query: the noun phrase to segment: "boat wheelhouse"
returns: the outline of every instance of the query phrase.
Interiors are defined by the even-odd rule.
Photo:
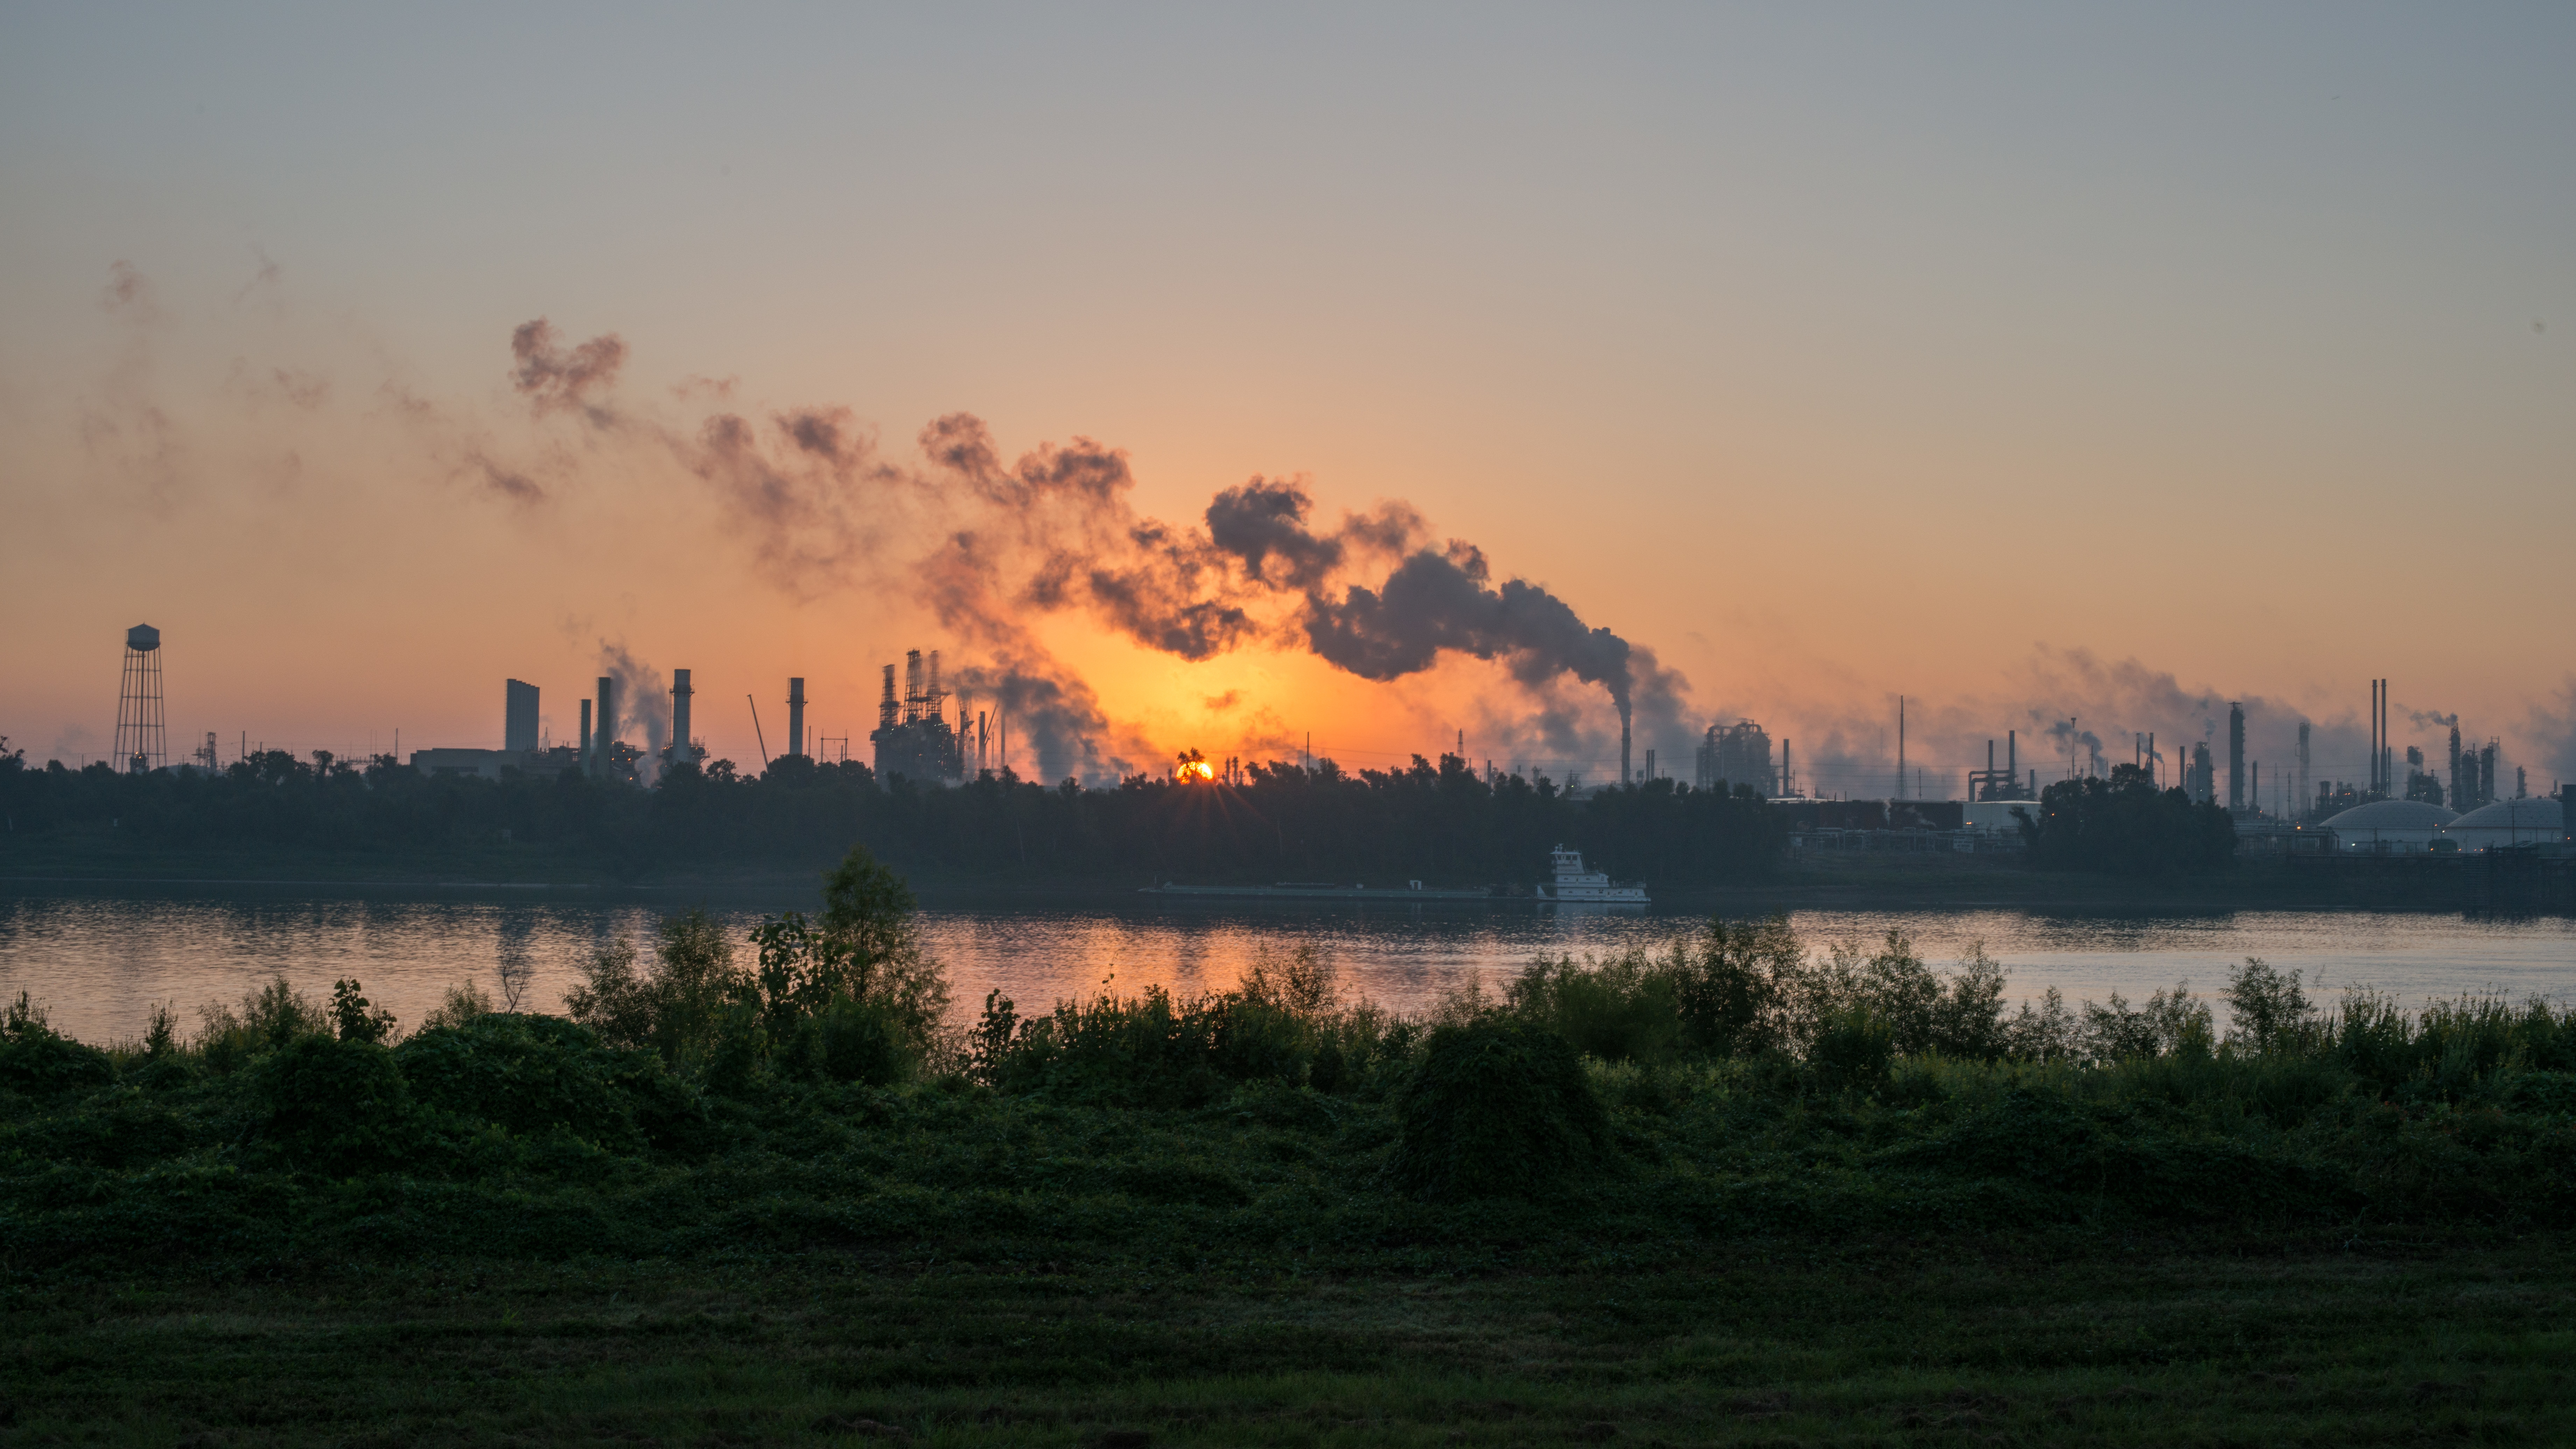
[[[1648,905],[1648,896],[1642,883],[1614,883],[1607,872],[1587,871],[1580,853],[1560,845],[1550,852],[1554,875],[1553,883],[1539,885],[1538,890],[1541,899],[1561,903],[1594,903],[1636,905]]]

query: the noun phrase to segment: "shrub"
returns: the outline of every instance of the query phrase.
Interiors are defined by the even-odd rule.
[[[843,997],[873,1004],[908,1041],[908,1052],[923,1059],[936,1054],[949,997],[943,971],[922,946],[912,916],[917,904],[905,883],[861,846],[853,846],[841,864],[825,877],[825,909],[813,922],[794,912],[765,920],[751,935],[758,957],[745,994],[759,1002],[772,1037],[784,1037],[797,1021],[817,1018]]]
[[[1837,1010],[1821,1024],[1809,1046],[1808,1061],[1820,1083],[1829,1090],[1867,1090],[1886,1084],[1896,1052],[1895,1028],[1867,1005],[1855,1004]]]
[[[655,1049],[672,1066],[699,1064],[715,1047],[723,1016],[731,1004],[751,996],[751,978],[734,963],[732,943],[718,924],[701,909],[659,922],[652,966],[640,970],[634,943],[621,939],[599,949],[582,969],[583,981],[565,994],[567,1014],[612,1046]]]
[[[831,1079],[883,1087],[911,1077],[921,1064],[914,1041],[897,1014],[881,1003],[846,997],[838,998],[819,1020],[819,1067]]]
[[[94,1089],[114,1082],[114,1065],[106,1053],[53,1032],[42,1008],[34,1006],[23,989],[15,1001],[0,1011],[0,1086],[29,1095],[48,1095],[68,1091]]]
[[[377,1043],[307,1034],[257,1059],[251,1070],[253,1092],[265,1109],[261,1140],[296,1164],[334,1173],[398,1168],[419,1144],[410,1092],[391,1052]]]
[[[1748,1053],[1783,1044],[1787,1035],[1781,1014],[1793,983],[1804,969],[1804,948],[1781,915],[1758,924],[1733,924],[1713,918],[1695,943],[1696,949],[1678,950],[1679,968],[1675,973],[1673,1002],[1685,1044],[1714,1056]]]
[[[2308,1046],[2318,1023],[2315,1011],[2302,990],[2300,971],[2294,969],[2285,975],[2257,957],[2247,957],[2243,966],[2231,970],[2221,995],[2230,1005],[2232,1019],[2226,1038],[2227,1044],[2259,1053]]]
[[[391,1034],[395,1021],[394,1013],[375,1007],[362,995],[360,983],[353,979],[341,979],[334,982],[331,1010],[337,1034],[341,1040],[384,1043]]]
[[[412,1098],[421,1105],[492,1123],[520,1135],[539,1135],[556,1128],[604,1145],[624,1145],[637,1134],[625,1086],[631,1074],[629,1064],[580,1025],[554,1017],[485,1013],[458,1025],[429,1027],[397,1047],[393,1056]],[[644,1069],[659,1074],[658,1061],[643,1056]]]
[[[1565,1038],[1578,1052],[1607,1061],[1652,1060],[1669,1054],[1680,1042],[1682,1023],[1676,1004],[1676,970],[1671,962],[1658,963],[1638,949],[1607,960],[1578,966],[1569,958],[1535,963],[1507,989],[1508,1008],[1526,1022]]]
[[[423,1031],[444,1027],[460,1027],[495,1010],[492,1000],[478,985],[469,980],[449,987],[438,1007],[432,1009],[422,1020]]]
[[[1393,1101],[1401,1132],[1390,1168],[1397,1183],[1439,1201],[1542,1193],[1603,1158],[1607,1141],[1606,1116],[1573,1046],[1557,1034],[1497,1016],[1436,1028]]]
[[[2213,1018],[2209,1005],[2192,998],[2186,981],[2152,994],[2143,1006],[2134,1010],[2116,991],[2110,994],[2108,1007],[2083,1002],[2078,1052],[2086,1060],[2101,1063],[2169,1055],[2190,1047],[2205,1053],[2215,1045]]]
[[[265,986],[245,994],[238,1010],[215,1003],[202,1008],[198,1048],[207,1065],[220,1073],[235,1070],[261,1054],[283,1046],[303,1036],[330,1031],[332,1025],[323,1012],[279,975]]]

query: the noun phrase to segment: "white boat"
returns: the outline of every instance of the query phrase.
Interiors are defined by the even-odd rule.
[[[1644,905],[1649,901],[1643,883],[1613,883],[1606,872],[1587,871],[1580,853],[1560,845],[1550,853],[1555,875],[1553,883],[1537,886],[1539,899],[1562,903],[1592,903]]]

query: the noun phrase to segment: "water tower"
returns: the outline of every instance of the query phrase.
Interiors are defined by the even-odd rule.
[[[167,765],[159,631],[148,624],[138,624],[127,631],[113,753],[119,768],[138,774],[159,769]]]

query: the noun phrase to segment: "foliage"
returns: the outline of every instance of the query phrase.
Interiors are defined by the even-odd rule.
[[[371,1003],[361,994],[362,988],[358,981],[344,978],[334,982],[331,1010],[338,1038],[345,1040],[383,1044],[392,1033],[396,1018],[390,1011],[371,1007]]]
[[[1607,1119],[1572,1044],[1558,1034],[1504,1019],[1495,1018],[1436,1028],[1391,1100],[1401,1134],[1389,1166],[1394,1180],[1408,1190],[1444,1201],[1544,1193],[1603,1160],[1608,1147]]]
[[[2136,1009],[2040,997],[2007,1016],[2001,967],[1979,950],[1938,971],[1903,937],[1807,952],[1783,926],[1715,928],[1599,963],[1547,962],[1495,995],[1469,983],[1420,1021],[1342,998],[1328,960],[1309,950],[1260,962],[1235,991],[1098,997],[1027,1017],[996,993],[963,1043],[922,1063],[890,997],[837,992],[816,1014],[774,1018],[723,938],[680,916],[659,935],[655,959],[593,989],[622,1038],[569,1019],[457,1009],[393,1048],[339,1033],[280,981],[215,1011],[196,1045],[81,1055],[73,1078],[13,1072],[0,1091],[0,1224],[21,1267],[204,1258],[259,1264],[314,1253],[395,1260],[454,1247],[552,1261],[861,1249],[944,1261],[958,1243],[1038,1261],[1079,1252],[1296,1253],[1299,1265],[1506,1263],[1517,1254],[1639,1253],[1672,1241],[2101,1228],[2256,1232],[2281,1223],[2509,1232],[2576,1227],[2576,1012],[2470,998],[2409,1012],[2368,994],[2317,1012],[2294,977],[2248,963],[2229,978],[2234,1032],[2214,1038],[2211,1009],[2177,986]],[[60,1041],[26,999],[0,1013],[13,1064],[20,1045]]]
[[[245,994],[237,1010],[215,1002],[200,1008],[201,1030],[196,1045],[207,1066],[221,1073],[235,1070],[259,1054],[281,1047],[302,1036],[329,1031],[334,1023],[281,975],[262,987]]]
[[[0,1088],[35,1096],[97,1087],[113,1080],[114,1066],[105,1052],[62,1036],[52,1029],[43,1008],[34,1005],[23,989],[15,1000],[0,1010]]]
[[[639,969],[634,943],[622,938],[600,948],[581,969],[583,980],[565,993],[567,1015],[615,1047],[655,1050],[672,1066],[705,1061],[718,1045],[727,1007],[750,999],[755,989],[750,975],[735,963],[733,942],[702,908],[662,920],[656,928],[655,953],[650,965]]]
[[[907,885],[859,845],[825,879],[825,909],[814,923],[794,911],[765,921],[751,935],[759,959],[753,978],[768,1031],[783,1034],[796,1020],[820,1016],[841,998],[866,1003],[899,1037],[902,1051],[916,1062],[934,1055],[950,997],[942,973],[922,946],[911,919],[917,903]]]
[[[2258,958],[2248,957],[2242,967],[2231,969],[2221,995],[2231,1009],[2231,1025],[2226,1039],[2229,1045],[2259,1053],[2305,1044],[2317,1025],[2317,1013],[2302,991],[2300,971],[2295,969],[2285,975]]]
[[[115,851],[236,850],[252,847],[330,852],[472,853],[479,862],[580,863],[616,875],[664,867],[774,865],[839,858],[855,836],[877,858],[911,870],[984,877],[1399,880],[1524,885],[1541,875],[1551,846],[1568,844],[1614,872],[1676,887],[1757,878],[1778,866],[1788,838],[1776,812],[1748,792],[1701,791],[1666,780],[1594,790],[1578,800],[1544,777],[1487,776],[1454,755],[1393,770],[1346,772],[1333,762],[1249,764],[1240,784],[1132,779],[1104,789],[1026,780],[1005,771],[951,789],[877,778],[866,765],[783,759],[751,777],[725,763],[674,769],[653,790],[591,779],[578,773],[427,777],[384,756],[359,767],[266,750],[211,774],[193,767],[136,776],[108,768],[0,768],[0,807],[30,839],[81,838]]]
[[[268,1052],[248,1072],[253,1096],[264,1109],[261,1144],[297,1165],[335,1174],[372,1170],[399,1170],[421,1145],[408,1087],[391,1051],[374,1041],[306,1035]]]
[[[2236,840],[2233,820],[2222,805],[2195,802],[2180,788],[2157,791],[2149,771],[2134,765],[2116,765],[2108,779],[2094,777],[2063,781],[2044,787],[2036,814],[2025,817],[2020,827],[2032,863],[2041,869],[2090,871],[2136,876],[2206,875],[2232,866]]]

